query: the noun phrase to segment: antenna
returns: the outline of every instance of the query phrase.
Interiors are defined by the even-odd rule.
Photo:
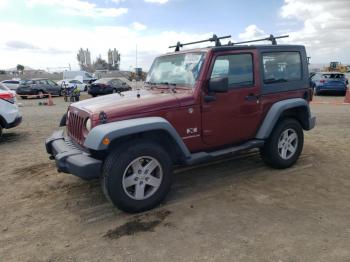
[[[219,37],[215,34],[210,38],[205,40],[195,41],[196,42],[183,43],[177,42],[177,44],[172,46],[169,46],[169,48],[175,48],[175,52],[176,52],[180,51],[180,47],[181,48],[184,46],[196,44],[207,42],[215,42],[215,46],[221,46],[221,44],[220,40],[223,39],[231,38],[231,35]]]
[[[266,41],[271,41],[272,45],[277,45],[277,43],[276,39],[286,38],[290,36],[288,35],[278,36],[274,37],[271,33],[270,36],[266,38],[259,39],[246,41],[241,42],[237,42],[233,43],[231,41],[226,45],[230,46],[234,46],[233,45],[249,43],[255,42]]]

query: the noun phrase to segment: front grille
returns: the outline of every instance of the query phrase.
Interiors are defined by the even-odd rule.
[[[71,110],[68,120],[68,124],[67,127],[69,136],[74,139],[74,140],[80,144],[83,144],[84,140],[83,132],[84,124],[84,118],[75,113],[74,114]]]

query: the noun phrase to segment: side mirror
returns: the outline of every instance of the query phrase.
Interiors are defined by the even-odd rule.
[[[221,77],[219,78],[213,78],[209,80],[209,85],[208,87],[209,91],[219,93],[223,93],[228,92],[228,88],[229,86],[228,81],[228,77]]]

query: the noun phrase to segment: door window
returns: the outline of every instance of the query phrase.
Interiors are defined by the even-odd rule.
[[[252,54],[233,54],[231,55],[218,56],[215,61],[212,72],[211,78],[228,77],[229,87],[234,88],[248,86],[252,86],[254,82],[253,65]]]
[[[57,84],[51,80],[47,80],[48,84],[52,86],[56,86]]]
[[[48,84],[47,83],[47,81],[45,80],[38,80],[38,83],[44,85]]]

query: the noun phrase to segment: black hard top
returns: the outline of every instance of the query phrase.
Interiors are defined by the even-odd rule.
[[[179,54],[195,52],[207,52],[211,50],[215,52],[226,51],[248,50],[257,50],[265,52],[269,51],[273,52],[274,51],[298,51],[305,50],[305,47],[302,45],[273,45],[269,44],[271,45],[238,45],[230,46],[226,45],[220,46],[211,46],[203,48],[185,49],[178,51],[169,52],[163,55]]]

